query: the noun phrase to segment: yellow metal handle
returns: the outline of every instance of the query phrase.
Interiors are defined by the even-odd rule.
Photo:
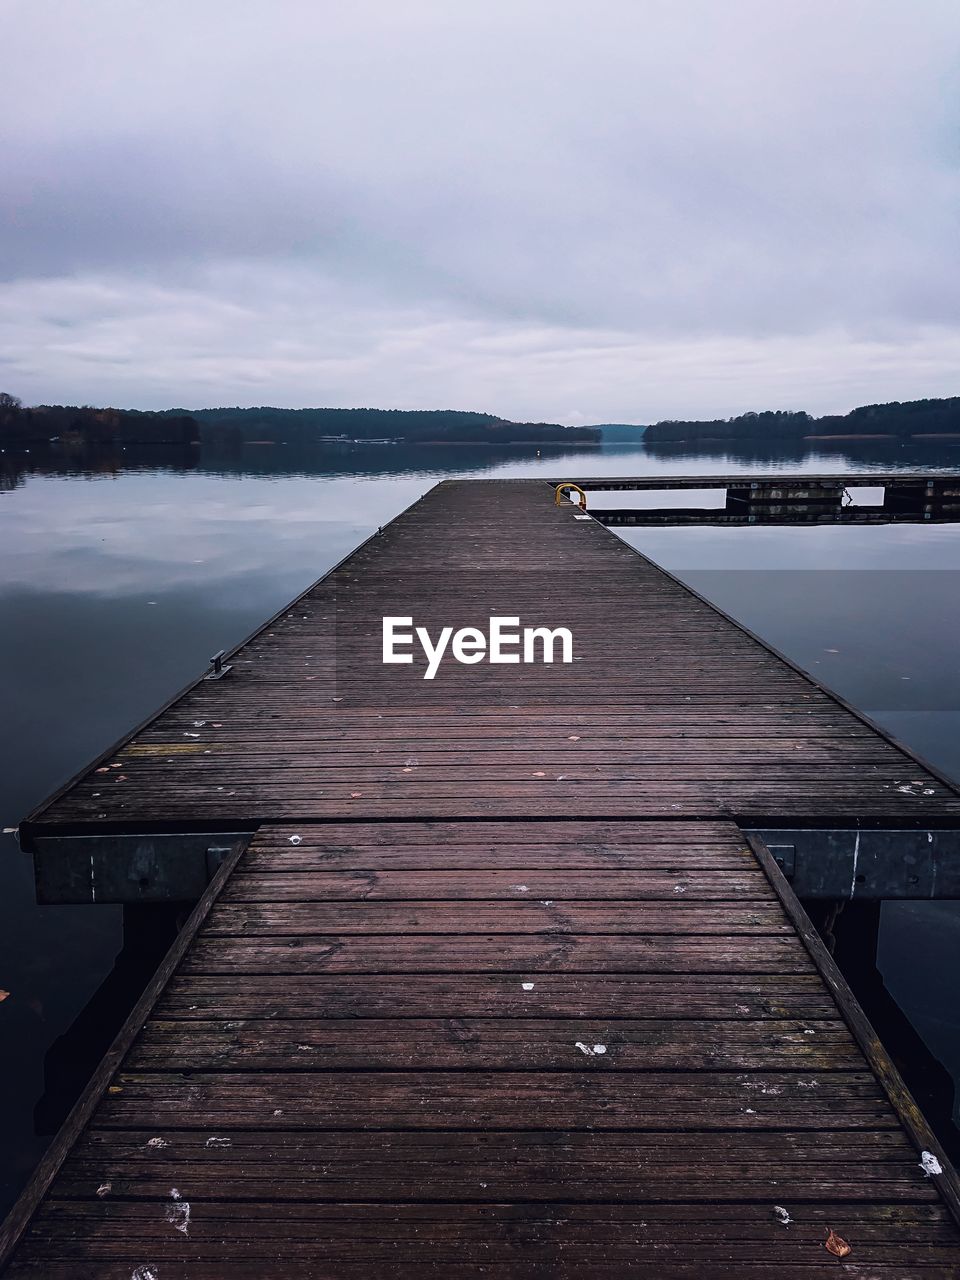
[[[555,504],[560,506],[564,499],[564,493],[568,490],[575,490],[579,495],[579,505],[580,509],[585,511],[587,508],[587,501],[585,491],[577,485],[571,482],[567,482],[556,486],[555,495]]]

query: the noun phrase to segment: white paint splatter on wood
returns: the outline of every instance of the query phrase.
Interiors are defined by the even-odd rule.
[[[165,1221],[187,1237],[189,1233],[189,1227],[191,1211],[191,1207],[188,1201],[183,1200],[177,1188],[172,1188],[170,1192],[173,1203],[165,1207]]]

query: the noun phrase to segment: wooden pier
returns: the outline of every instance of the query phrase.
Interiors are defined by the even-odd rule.
[[[0,1239],[5,1276],[57,1280],[370,1280],[432,1277],[798,1280],[840,1273],[866,1280],[949,1280],[960,1268],[960,1182],[761,840],[743,829],[848,827],[948,834],[960,826],[960,792],[729,619],[538,482],[443,482],[227,658],[228,676],[200,681],[31,816],[21,831],[25,844],[70,892],[149,901],[165,847],[217,869],[173,949],[27,1189]],[[574,661],[509,665],[445,663],[426,681],[423,663],[382,665],[381,617],[412,616],[416,626],[485,626],[492,614],[574,633]]]
[[[960,476],[951,472],[891,473],[872,472],[844,475],[819,475],[800,472],[793,475],[742,474],[731,476],[664,475],[578,479],[576,484],[585,492],[725,491],[724,505],[653,508],[649,506],[611,508],[606,498],[590,504],[593,517],[607,527],[648,527],[694,525],[720,526],[840,524],[953,523],[960,521]],[[880,491],[879,501],[853,500],[860,490]]]

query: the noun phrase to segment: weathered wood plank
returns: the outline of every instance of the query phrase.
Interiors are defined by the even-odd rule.
[[[569,1197],[575,1168],[576,1198],[580,1203],[775,1200],[829,1200],[937,1203],[937,1193],[911,1158],[905,1143],[879,1147],[854,1144],[818,1156],[818,1142],[783,1150],[779,1142],[731,1141],[725,1154],[722,1143],[704,1155],[696,1137],[672,1150],[669,1142],[646,1144],[629,1135],[552,1132],[548,1137],[528,1132],[394,1132],[389,1135],[368,1131],[276,1136],[266,1147],[219,1134],[177,1135],[176,1143],[151,1149],[141,1135],[132,1143],[123,1135],[109,1135],[91,1152],[85,1141],[64,1166],[58,1190],[64,1198],[95,1198],[97,1187],[110,1183],[109,1196],[166,1198],[174,1185],[184,1200],[222,1198],[228,1184],[234,1197],[253,1200],[462,1200],[479,1202],[555,1200]]]
[[[822,1245],[825,1223],[848,1231],[849,1202],[794,1203],[790,1210],[792,1231],[786,1231],[768,1203],[613,1204],[379,1204],[374,1215],[369,1204],[289,1203],[258,1204],[247,1201],[202,1200],[191,1203],[190,1240],[182,1242],[194,1257],[273,1260],[280,1245],[286,1255],[299,1260],[390,1262],[402,1257],[448,1263],[545,1262],[558,1255],[586,1267],[598,1259],[632,1265],[647,1251],[661,1261],[712,1261],[738,1266],[740,1261],[811,1263],[811,1248]],[[78,1257],[139,1261],[146,1242],[169,1246],[170,1231],[161,1211],[145,1215],[143,1202],[52,1201],[38,1218],[34,1235],[53,1259],[66,1232],[73,1236]],[[885,1260],[943,1266],[954,1261],[954,1233],[940,1205],[902,1202],[857,1206],[856,1250],[863,1264]]]
[[[319,1075],[299,1062],[301,1069],[281,1072],[123,1072],[102,1105],[96,1121],[100,1128],[149,1128],[162,1137],[172,1128],[201,1127],[213,1132],[245,1128],[274,1134],[293,1129],[521,1128],[542,1130],[556,1127],[667,1132],[808,1129],[823,1133],[845,1130],[898,1129],[898,1124],[881,1090],[868,1072],[643,1071],[628,1072],[330,1072]]]
[[[774,901],[774,893],[759,868],[749,871],[695,869],[695,874],[685,875],[681,872],[612,872],[591,870],[578,873],[520,867],[512,871],[491,870],[462,872],[443,870],[424,872],[379,870],[327,871],[313,873],[253,874],[235,875],[223,898],[224,903],[328,902],[338,900],[389,901],[547,900],[557,901],[630,900],[701,901]]]
[[[281,1070],[303,1062],[316,1069],[434,1070],[439,1069],[567,1069],[573,1071],[675,1069],[736,1069],[855,1070],[862,1060],[844,1023],[838,1019],[809,1025],[800,1020],[755,1022],[604,1019],[595,1016],[576,1019],[457,1018],[358,1019],[211,1021],[189,1024],[151,1019],[129,1059],[130,1070],[190,1069]]]
[[[511,901],[503,903],[427,901],[414,903],[315,901],[303,902],[218,904],[211,913],[205,936],[211,938],[225,936],[309,937],[320,935],[396,934],[408,937],[419,934],[451,934],[460,939],[472,934],[569,933],[615,935],[692,935],[702,939],[712,935],[793,935],[778,903],[759,901],[742,906],[725,901],[709,903],[686,902],[680,894],[671,901],[594,902],[535,900]]]
[[[362,1017],[582,1017],[726,1019],[734,1020],[799,1018],[805,1021],[836,1018],[836,1009],[815,974],[697,975],[695,980],[673,975],[539,973],[532,983],[524,973],[418,974],[415,982],[400,974],[348,975],[259,974],[253,983],[240,976],[180,975],[171,982],[157,1009],[157,1017],[167,1021],[204,1021],[218,1017],[230,1020]]]
[[[546,871],[564,874],[583,869],[600,874],[604,871],[677,872],[693,869],[714,872],[754,872],[748,851],[708,845],[699,848],[667,845],[657,848],[611,845],[530,845],[516,846],[473,844],[461,845],[442,844],[420,847],[400,844],[391,848],[374,848],[338,843],[309,849],[293,825],[281,843],[273,846],[257,845],[244,864],[244,876],[342,870],[367,872],[444,871]]]
[[[544,972],[691,974],[813,972],[813,963],[795,936],[772,934],[758,937],[746,932],[733,936],[659,935],[644,937],[614,934],[583,936],[570,933],[514,935],[362,935],[292,936],[286,939],[201,936],[185,959],[182,972],[210,974],[437,973],[522,971],[529,981]]]
[[[310,1264],[310,1280],[449,1280],[451,1262],[399,1262],[383,1258],[359,1262],[325,1261]],[[596,1261],[589,1270],[596,1280],[729,1280],[729,1263],[697,1259],[678,1263],[658,1257],[656,1261],[642,1261],[633,1263]],[[16,1263],[9,1274],[15,1278],[43,1276],[43,1280],[130,1280],[130,1259],[85,1263],[71,1254],[67,1260],[47,1258],[38,1253],[34,1263]],[[571,1264],[556,1259],[549,1262],[465,1263],[456,1267],[457,1280],[518,1280],[580,1280],[585,1265],[579,1260]],[[176,1255],[181,1251],[174,1245],[172,1258],[164,1260],[163,1280],[264,1280],[264,1262],[221,1257],[186,1261]],[[835,1261],[810,1239],[804,1262],[747,1261],[736,1265],[737,1280],[809,1280],[816,1276],[836,1277]],[[957,1280],[953,1264],[903,1262],[883,1258],[863,1264],[847,1262],[843,1274],[853,1280]],[[152,1280],[160,1275],[154,1264],[142,1264],[132,1274],[136,1280]]]

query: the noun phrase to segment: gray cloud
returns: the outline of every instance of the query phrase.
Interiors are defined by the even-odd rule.
[[[13,1],[6,77],[0,88],[0,344],[9,388],[27,397],[150,404],[235,402],[460,405],[531,417],[636,419],[790,404],[826,411],[867,400],[953,392],[960,327],[956,227],[960,181],[956,152],[959,11],[953,3],[876,0],[664,4],[650,0],[489,0],[483,5],[371,0],[346,7],[292,1],[149,5],[95,0],[74,11],[51,0]]]

